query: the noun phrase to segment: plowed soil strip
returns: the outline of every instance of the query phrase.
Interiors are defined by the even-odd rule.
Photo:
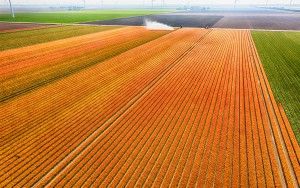
[[[249,30],[220,30],[180,29],[158,39],[126,52],[111,59],[26,95],[1,105],[0,117],[3,124],[0,136],[0,186],[37,187],[129,187],[156,186],[189,187],[202,186],[213,187],[228,186],[238,187],[259,186],[278,186],[299,187],[299,147],[282,107],[276,103],[258,57]],[[38,65],[32,64],[32,68]]]
[[[19,31],[28,30],[32,30],[44,28],[49,27],[56,27],[60,25],[55,26],[57,25],[38,24],[22,23],[12,23],[0,22],[0,33],[14,32]]]

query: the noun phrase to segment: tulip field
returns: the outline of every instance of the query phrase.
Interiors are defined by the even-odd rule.
[[[203,187],[300,187],[300,148],[284,109],[277,101],[274,96],[250,30],[182,28],[171,31],[152,31],[137,27],[120,27],[68,38],[0,51],[0,187]]]
[[[98,63],[117,54],[121,53],[162,35],[166,33],[165,31],[151,32],[142,28],[121,28],[121,29],[108,32],[103,32],[66,39],[61,41],[59,40],[52,43],[46,43],[26,48],[20,48],[5,51],[0,54],[1,62],[1,76],[0,78],[1,82],[0,101],[5,101],[28,92],[32,90],[40,87],[79,71],[83,69]]]
[[[59,25],[41,26],[35,26],[34,28],[26,28],[26,26],[28,27],[28,24],[18,24],[25,28],[15,29],[11,28],[3,31],[1,31],[1,27],[3,27],[3,23],[0,23],[0,41],[1,39],[0,47],[0,51],[17,48],[23,47],[31,45],[43,43],[77,36],[109,30],[118,28],[120,27],[114,26],[109,27],[89,26],[69,25],[63,26]]]

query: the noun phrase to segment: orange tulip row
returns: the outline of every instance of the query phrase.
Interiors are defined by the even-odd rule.
[[[161,186],[184,187],[205,186],[254,187],[299,186],[300,168],[299,163],[300,149],[282,107],[276,103],[257,53],[249,30],[195,29],[179,29],[82,71],[1,105],[0,117],[3,124],[0,137],[0,186],[73,187]]]
[[[1,62],[0,77],[1,84],[0,101],[6,101],[31,91],[75,73],[81,70],[101,62],[114,56],[152,40],[161,36],[168,32],[152,32],[142,28],[130,27],[128,28],[124,28],[76,37],[29,47],[12,50],[8,50],[0,53]]]

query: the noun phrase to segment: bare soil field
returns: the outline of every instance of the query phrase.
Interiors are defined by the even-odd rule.
[[[213,26],[213,27],[218,28],[226,28],[247,29],[256,29],[277,30],[300,30],[300,13],[298,16],[292,15],[283,15],[277,14],[279,15],[256,15],[252,16],[252,15],[248,16],[242,15],[232,15],[226,16]]]
[[[50,26],[51,25],[45,24],[40,24],[24,23],[14,23],[0,22],[0,33],[3,32],[10,32],[20,30],[26,30],[36,28],[38,28]]]
[[[144,20],[147,19],[160,22],[171,26],[180,27],[180,26],[187,27],[198,27],[205,28],[203,27],[223,28],[246,29],[260,29],[283,30],[300,30],[300,13],[290,12],[286,12],[267,10],[251,10],[253,11],[247,10],[249,11],[218,11],[196,12],[182,12],[172,13],[142,17],[134,17],[123,19],[117,19],[104,21],[94,22],[89,22],[89,24],[108,25],[144,25]]]
[[[126,18],[110,20],[105,21],[89,22],[87,24],[108,25],[129,25],[140,26],[144,25],[144,23],[145,19],[159,22],[175,27],[200,27],[202,28],[207,27],[211,27],[216,23],[222,18],[222,16],[204,15],[199,16],[187,15],[183,15],[177,16],[165,14],[166,15],[161,15],[143,16]]]
[[[249,30],[199,29],[179,29],[156,39],[134,48],[103,62],[8,102],[0,103],[0,187],[82,187],[143,187],[164,187],[168,186],[193,187],[199,186],[214,187],[244,187],[248,186],[259,187],[300,187],[300,149],[282,107],[277,105],[256,50]],[[23,59],[22,53],[14,50],[5,55]],[[24,68],[12,63],[12,71]],[[51,50],[46,57],[51,57]]]

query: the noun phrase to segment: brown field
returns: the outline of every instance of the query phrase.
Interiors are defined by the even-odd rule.
[[[300,30],[300,15],[299,13],[291,14],[283,14],[279,13],[277,14],[268,14],[241,15],[238,14],[234,15],[228,15],[223,18],[212,27],[217,28],[233,28],[242,29],[247,28],[251,29],[284,30]]]
[[[52,25],[48,24],[41,24],[25,23],[12,23],[0,22],[0,33],[9,32],[13,32],[23,30],[29,30],[38,28],[49,27]]]
[[[199,29],[179,29],[107,60],[26,94],[0,104],[0,187],[45,187],[76,187],[155,186],[190,187],[199,186],[214,187],[227,186],[236,187],[241,186],[298,187],[300,183],[300,149],[282,107],[276,103],[258,56],[249,31],[243,30]],[[24,76],[23,80],[14,79],[3,88],[22,87],[30,80],[29,74],[48,66],[52,63],[57,65],[66,58],[79,58],[79,54],[93,49],[101,51],[98,42],[93,43],[93,38],[104,33],[100,33],[18,49],[1,52],[1,78],[6,78],[17,73]],[[152,32],[136,28],[124,28],[108,32],[131,31],[133,39],[112,36],[107,39],[104,46],[134,40],[135,36],[156,35]],[[35,51],[36,57],[29,56],[29,51]],[[83,43],[90,37],[91,43]],[[81,46],[72,48],[75,42]],[[59,51],[63,51],[65,56],[61,57]],[[115,49],[107,47],[108,51]]]
[[[282,30],[300,30],[300,12],[293,12],[264,9],[257,8],[243,9],[235,9],[223,10],[209,10],[205,11],[201,10],[176,12],[158,15],[140,16],[100,21],[87,22],[82,24],[109,25],[124,25],[141,26],[145,25],[144,20],[147,19],[155,21],[169,25],[175,27],[180,27],[217,28],[253,29]]]

